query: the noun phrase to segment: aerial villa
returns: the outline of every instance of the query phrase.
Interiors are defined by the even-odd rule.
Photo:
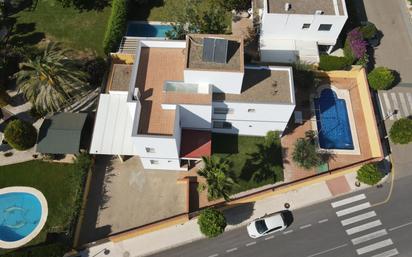
[[[270,130],[284,131],[295,108],[295,98],[293,77],[291,67],[265,66],[244,66],[243,41],[240,37],[224,35],[188,35],[185,41],[140,40],[134,54],[112,53],[112,64],[108,78],[106,92],[100,95],[90,153],[123,156],[139,156],[145,169],[187,170],[191,160],[198,160],[211,154],[211,132],[263,136]]]

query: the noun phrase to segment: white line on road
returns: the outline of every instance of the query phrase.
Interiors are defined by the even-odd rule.
[[[218,255],[219,254],[215,254],[208,256],[209,257],[217,257]]]
[[[376,220],[374,221],[357,226],[350,229],[346,230],[347,234],[350,235],[366,230],[372,228],[382,225],[381,221],[380,220]]]
[[[312,226],[312,224],[306,224],[308,225],[304,225],[299,228],[302,229],[308,228]]]
[[[407,99],[407,101],[409,104],[410,109],[412,110],[412,94],[410,93],[406,93]]]
[[[383,229],[375,232],[358,237],[351,240],[354,245],[360,244],[370,240],[375,239],[377,238],[388,234],[386,230],[384,229]]]
[[[361,221],[372,217],[376,216],[376,215],[375,211],[370,211],[372,212],[369,212],[352,217],[341,221],[342,225],[345,226]]]
[[[360,255],[376,250],[393,244],[393,241],[390,239],[388,239],[363,247],[356,250],[359,255]]]
[[[325,219],[318,221],[319,224],[324,223],[328,221],[328,219]]]
[[[374,257],[391,257],[399,254],[399,253],[397,249],[393,249],[389,250],[385,252],[371,256]]]
[[[282,233],[285,235],[293,232],[293,230],[289,230]]]
[[[382,94],[384,98],[385,104],[387,111],[388,112],[383,115],[388,115],[392,110],[391,104],[390,103],[389,98],[387,94],[388,93],[382,93]],[[390,115],[389,119],[390,118],[392,120],[394,119],[393,115]]]
[[[233,248],[226,250],[227,253],[229,253],[237,250],[239,248]]]
[[[247,243],[246,246],[247,247],[257,244],[256,243],[254,240],[253,242]]]
[[[396,117],[398,119],[401,117],[400,110],[398,103],[397,96],[396,98],[396,93],[390,93],[393,105],[394,105],[394,110],[398,110],[398,114],[397,112]],[[394,114],[393,116],[395,116]]]
[[[365,194],[359,194],[361,195],[356,195],[352,197],[347,198],[339,201],[333,202],[331,204],[333,208],[336,208],[350,203],[362,200],[366,198]]]
[[[387,229],[390,231],[397,230],[397,229],[402,228],[409,225],[412,225],[412,222],[409,222],[404,224],[391,228]]]
[[[336,213],[338,217],[353,213],[370,207],[371,206],[369,202],[367,202],[362,204],[361,204],[345,209],[342,210],[337,212]]]
[[[404,115],[404,117],[408,117],[410,114],[409,115],[409,110],[408,110],[405,98],[404,93],[398,93],[400,100],[402,108]]]
[[[320,255],[336,250],[347,246],[349,244],[344,244],[339,246],[338,246],[330,249],[319,252],[308,256],[306,257],[312,257]]]
[[[268,237],[266,237],[265,240],[269,240],[274,238],[274,235]]]

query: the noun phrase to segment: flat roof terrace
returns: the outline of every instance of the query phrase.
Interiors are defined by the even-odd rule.
[[[225,71],[235,71],[242,72],[244,68],[243,40],[239,37],[234,36],[230,35],[217,35],[195,34],[191,34],[186,37],[187,52],[186,55],[186,69],[204,70]],[[210,38],[227,39],[228,41],[227,63],[207,62],[203,60],[204,38]]]
[[[161,106],[163,99],[163,86],[165,81],[170,80],[183,80],[183,72],[185,64],[184,48],[179,48],[141,47],[138,70],[137,75],[136,86],[139,90],[141,95],[140,100],[142,106],[139,123],[138,132],[140,134],[173,135],[175,118],[175,110],[164,110]]]
[[[303,14],[314,15],[317,10],[321,11],[326,15],[345,15],[344,9],[343,0],[336,0],[337,4],[334,4],[334,0],[267,0],[268,10],[269,13],[290,14]],[[288,11],[285,11],[285,4],[289,3],[291,7]]]
[[[220,101],[242,102],[253,103],[280,103],[289,104],[294,103],[294,97],[292,94],[293,91],[290,78],[290,70],[286,69],[275,69],[256,67],[247,67],[245,70],[241,94],[231,94],[217,93],[213,94],[213,101]]]

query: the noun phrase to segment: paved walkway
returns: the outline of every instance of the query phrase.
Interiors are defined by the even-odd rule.
[[[282,194],[276,195],[251,203],[242,204],[225,211],[228,225],[226,230],[231,230],[245,225],[251,221],[268,213],[276,212],[284,209],[284,204],[289,202],[291,211],[293,210],[332,198],[333,196],[364,188],[364,185],[359,188],[355,187],[356,173],[350,173],[331,181],[321,182],[310,185]],[[117,243],[109,242],[91,247],[82,252],[80,256],[98,256],[106,252],[105,256],[111,256],[115,257],[124,256],[143,256],[191,242],[203,238],[198,228],[197,219],[193,219],[185,223],[128,239]]]

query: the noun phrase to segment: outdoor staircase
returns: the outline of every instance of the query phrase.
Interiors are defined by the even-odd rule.
[[[120,46],[118,52],[120,53],[131,54],[135,54],[138,44],[139,39],[135,37],[123,37],[122,42],[121,40]]]

